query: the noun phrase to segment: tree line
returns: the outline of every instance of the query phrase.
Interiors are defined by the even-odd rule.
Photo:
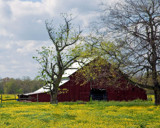
[[[22,79],[6,78],[0,79],[0,93],[5,94],[18,94],[27,93],[35,91],[44,85],[44,82],[42,80],[38,80],[36,79],[32,80],[28,77],[26,77]]]

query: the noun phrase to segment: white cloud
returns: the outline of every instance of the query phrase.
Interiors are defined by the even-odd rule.
[[[32,41],[27,42],[29,43],[24,43],[26,44],[22,47],[17,48],[17,50],[16,51],[21,54],[27,53],[26,54],[30,52],[34,52],[32,51],[35,50],[35,43]]]
[[[22,78],[22,76],[29,76],[33,78],[35,77],[38,70],[38,63],[31,58],[36,54],[36,49],[37,49],[44,45],[51,45],[49,38],[46,31],[45,24],[45,20],[54,18],[56,25],[61,21],[59,17],[59,13],[71,13],[77,17],[74,22],[75,25],[81,25],[83,29],[88,26],[90,21],[97,17],[98,13],[98,4],[101,2],[98,0],[59,0],[0,0],[0,58],[0,76],[3,77],[14,77],[14,78],[18,77]]]
[[[57,17],[61,13],[72,13],[73,15],[78,17],[76,21],[80,20],[77,22],[81,25],[85,24],[85,26],[89,24],[89,18],[95,17],[94,13],[96,12],[96,8],[98,8],[98,0],[91,1],[89,0],[78,0],[76,1],[72,0],[68,0],[67,2],[63,0],[60,1],[56,0],[44,0],[37,2],[30,1],[24,0],[26,1],[14,0],[2,0],[0,7],[2,11],[0,11],[2,13],[1,15],[1,19],[2,19],[4,19],[3,24],[1,20],[0,23],[3,26],[0,26],[0,30],[8,31],[7,32],[7,34],[0,32],[0,36],[3,36],[3,38],[8,38],[7,36],[12,39],[21,40],[46,40],[48,37],[46,32],[45,25],[44,23],[46,19],[50,19],[52,18],[56,19],[56,23],[57,23],[61,20]],[[2,18],[4,16],[7,18]],[[83,4],[86,3],[88,4]]]
[[[7,67],[5,65],[1,64],[0,65],[1,72],[5,72],[7,69]]]
[[[54,4],[48,4],[50,3],[46,0],[46,3],[42,2],[36,2],[26,1],[14,0],[8,1],[2,0],[0,3],[0,19],[1,17],[0,24],[0,30],[1,30],[3,30],[3,32],[2,34],[2,31],[0,33],[0,36],[3,36],[3,38],[7,37],[5,31],[9,32],[8,33],[8,35],[11,39],[26,40],[35,40],[39,39],[40,40],[44,40],[48,38],[46,33],[45,28],[44,21],[52,15],[48,12],[47,4],[48,5],[53,9],[51,10],[49,11],[52,12],[53,12],[54,8]],[[53,0],[52,0],[52,3],[55,1]]]
[[[37,2],[27,1],[23,2],[25,1],[15,0],[13,0],[9,2],[9,4],[13,13],[13,14],[15,17],[16,18],[25,16],[30,15],[36,15],[34,16],[39,15],[48,14],[50,9],[51,12],[53,9],[54,11],[55,6],[55,2],[56,4],[55,0],[51,0],[53,2],[49,2],[50,0],[45,0],[42,2]],[[52,7],[52,10],[51,9]]]
[[[16,52],[22,54],[22,55],[26,55],[30,53],[32,53],[32,54],[36,52],[36,50],[41,48],[43,46],[47,46],[48,44],[48,47],[50,43],[49,42],[51,41],[39,41],[31,40],[25,41],[26,40],[22,41],[19,41],[14,44],[17,44]]]
[[[0,37],[5,38],[14,38],[14,34],[10,32],[9,32],[5,29],[2,28],[0,32]]]
[[[38,63],[34,60],[31,58],[35,55],[37,55],[36,50],[37,48],[38,50],[41,46],[50,44],[49,41],[37,41],[33,40],[29,41],[24,40],[24,41],[7,41],[0,45],[0,76],[3,77],[12,77],[16,78],[16,77],[29,76],[33,78],[36,77],[36,73],[38,72]]]
[[[10,7],[7,2],[8,1],[1,0],[0,3],[0,20],[1,18],[0,22],[3,23],[7,22],[11,19],[12,13]]]

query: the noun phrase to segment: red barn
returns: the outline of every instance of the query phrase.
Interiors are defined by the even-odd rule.
[[[102,67],[95,80],[86,80],[80,71],[81,69],[76,68],[68,70],[67,70],[63,76],[65,79],[62,80],[60,84],[60,88],[58,96],[58,100],[59,102],[70,101],[90,101],[91,97],[94,100],[104,100],[109,101],[113,100],[118,101],[126,101],[138,99],[146,100],[147,98],[146,91],[143,89],[133,85],[126,80],[125,77],[122,76],[120,71],[112,70],[111,72],[111,66],[110,64],[106,64],[106,65]],[[35,101],[42,102],[48,102],[50,101],[50,97],[49,90],[43,88],[43,87],[38,90],[34,92],[25,94],[19,95],[19,98],[28,98],[28,101],[37,102]],[[74,67],[81,67],[77,64],[79,63],[75,63],[71,66]]]

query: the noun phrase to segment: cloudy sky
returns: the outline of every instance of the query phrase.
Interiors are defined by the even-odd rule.
[[[100,0],[0,0],[0,58],[0,78],[9,77],[17,78],[21,78],[24,76],[30,76],[33,80],[38,74],[38,70],[39,64],[31,58],[36,54],[36,49],[38,49],[42,46],[46,45],[50,45],[51,43],[48,37],[45,27],[45,23],[44,23],[46,19],[52,19],[52,18],[58,22],[60,13],[71,13],[77,17],[75,21],[76,24],[80,24],[82,28],[88,27],[89,23],[97,18],[99,8]],[[115,0],[106,0],[109,4],[115,2]]]

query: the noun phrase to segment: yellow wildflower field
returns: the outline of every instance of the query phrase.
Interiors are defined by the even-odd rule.
[[[94,101],[85,103],[81,102],[77,102],[73,103],[73,102],[60,103],[57,105],[52,105],[48,103],[26,103],[15,101],[17,102],[5,102],[0,105],[0,128],[160,128],[160,106],[154,106],[153,101],[145,101],[135,100],[137,101],[123,102],[113,102],[115,101],[108,102],[100,101],[102,102]]]

